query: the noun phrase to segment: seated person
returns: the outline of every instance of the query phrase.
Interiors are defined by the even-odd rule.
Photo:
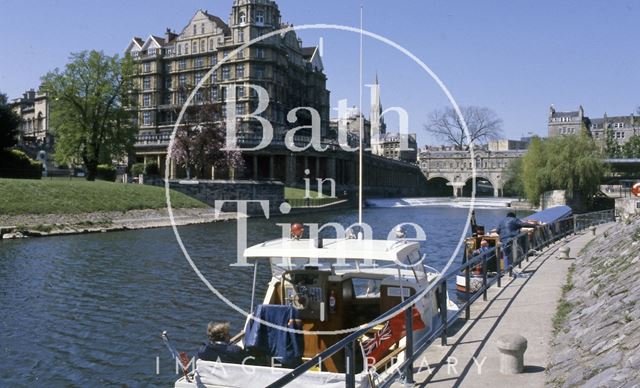
[[[487,240],[486,239],[482,239],[480,243],[480,248],[477,249],[472,253],[476,254],[480,254],[489,250],[489,244]]]
[[[209,322],[207,330],[208,338],[208,342],[203,344],[198,353],[198,359],[208,361],[241,364],[249,355],[239,346],[230,343],[229,322]]]

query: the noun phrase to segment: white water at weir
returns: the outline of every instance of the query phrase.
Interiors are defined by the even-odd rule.
[[[428,197],[422,198],[396,198],[366,199],[367,206],[377,208],[412,207],[435,206],[441,206],[461,208],[469,208],[472,203],[471,198]],[[518,201],[512,198],[480,198],[476,197],[473,203],[474,208],[487,209],[498,209],[510,207],[512,202]]]

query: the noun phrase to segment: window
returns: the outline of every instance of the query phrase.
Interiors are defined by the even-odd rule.
[[[243,78],[244,76],[244,65],[242,64],[238,65],[237,64],[236,73],[236,77],[239,78]]]
[[[165,88],[170,89],[172,88],[172,80],[171,78],[167,78],[165,81]]]
[[[181,71],[182,70],[186,69],[186,60],[184,59],[180,59],[178,63],[178,67]]]
[[[186,94],[184,93],[180,93],[178,96],[178,104],[184,104],[186,100]]]
[[[240,115],[244,115],[245,113],[245,108],[244,104],[238,104],[236,107],[236,114]]]
[[[237,97],[244,97],[245,93],[245,88],[242,86],[241,86],[237,88]]]
[[[204,100],[202,98],[202,94],[201,90],[198,90],[194,96],[194,98],[195,102],[200,103]]]
[[[180,55],[182,54],[182,47],[179,43],[177,46],[177,54]]]
[[[256,51],[256,58],[261,59],[263,59],[265,57],[264,53],[264,49],[262,48],[257,48]]]
[[[145,107],[149,107],[151,104],[151,95],[149,94],[144,94],[143,97],[143,106]]]
[[[210,38],[209,41],[208,47],[209,51],[212,51],[213,50],[214,42],[213,38]]]
[[[217,70],[213,72],[212,71],[211,77],[211,81],[212,83],[217,82],[218,77],[217,76]]]
[[[146,62],[144,63],[143,64],[143,72],[150,72],[151,70],[151,64],[150,62]]]
[[[264,22],[264,15],[263,11],[259,10],[256,13],[256,23],[259,24],[263,24]]]
[[[243,59],[244,57],[244,53],[243,51],[245,50],[242,50],[238,52],[237,55],[237,59]]]
[[[193,54],[197,53],[198,47],[198,46],[197,42],[192,42],[192,54]]]
[[[147,90],[151,89],[151,77],[147,76],[146,75],[143,79],[143,90]]]
[[[200,45],[200,52],[204,52],[205,50],[205,40],[201,40]]]
[[[229,68],[228,66],[224,66],[222,70],[222,79],[224,80],[228,80],[230,77],[230,73]]]
[[[189,54],[189,43],[186,43],[184,44],[185,54]]]
[[[256,66],[255,70],[255,74],[257,78],[263,78],[265,74],[265,70],[264,66]]]
[[[213,102],[217,101],[218,97],[218,90],[215,86],[211,88],[211,92],[210,97],[211,95],[211,101]]]
[[[244,34],[242,30],[238,30],[237,37],[237,41],[239,42],[243,42],[244,40]]]
[[[170,73],[172,70],[172,62],[167,62],[165,65],[165,72]]]
[[[195,84],[197,85],[202,79],[202,72],[201,74],[200,72],[195,74]]]
[[[184,74],[180,74],[179,77],[179,86],[186,86],[186,75]]]
[[[148,55],[152,55],[151,56],[156,54],[156,49],[154,48],[150,48],[148,51]]]
[[[240,12],[239,15],[239,23],[242,24],[246,23],[246,14],[244,12]]]
[[[147,111],[143,112],[143,125],[146,126],[150,126],[151,124],[151,112]]]
[[[216,55],[212,55],[210,59],[210,61],[211,67],[215,66],[217,63],[217,57]]]
[[[205,24],[203,23],[201,23],[201,34],[204,34],[205,32]]]
[[[197,33],[197,27],[194,23],[193,28],[193,35],[196,35]]]
[[[202,57],[198,57],[194,59],[194,66],[195,68],[199,68],[203,67],[204,63],[204,58]]]

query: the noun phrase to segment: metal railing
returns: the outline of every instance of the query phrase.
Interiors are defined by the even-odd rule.
[[[413,362],[426,348],[439,338],[443,346],[447,344],[448,328],[464,313],[464,319],[469,320],[471,316],[470,305],[481,297],[487,301],[487,291],[495,282],[500,288],[502,274],[507,271],[511,273],[514,265],[521,265],[522,261],[528,261],[530,255],[562,238],[592,226],[616,220],[614,210],[596,212],[576,215],[561,219],[553,223],[540,226],[531,231],[524,232],[513,238],[506,246],[511,250],[511,264],[502,270],[499,264],[501,246],[495,247],[469,258],[464,257],[464,262],[431,284],[424,290],[413,295],[380,316],[376,321],[383,322],[399,314],[404,310],[407,336],[404,350],[405,360],[397,367],[395,371],[376,387],[387,387],[395,381],[395,376],[399,374],[406,384],[414,384],[413,369]],[[283,387],[323,361],[343,350],[345,351],[345,387],[355,387],[355,376],[359,373],[355,369],[355,360],[360,338],[372,328],[368,325],[361,328],[348,335],[268,386],[270,388]],[[428,335],[414,343],[413,338],[413,316],[412,305],[419,299],[431,293],[435,292],[438,299],[440,326]],[[465,290],[468,297],[454,314],[448,314],[447,303],[447,285],[450,278],[454,278],[459,274],[465,274]],[[482,268],[482,287],[471,291],[471,272],[479,266]],[[489,275],[487,269],[488,265],[493,259],[497,265],[497,273]]]

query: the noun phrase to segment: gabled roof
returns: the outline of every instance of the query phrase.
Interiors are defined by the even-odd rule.
[[[144,44],[141,49],[146,50],[150,48],[161,48],[164,44],[164,38],[158,37],[159,36],[150,35]]]
[[[228,25],[221,19],[217,16],[208,14],[208,12],[203,10],[197,10],[187,24],[182,29],[178,35],[180,36],[184,34],[191,23],[195,19],[199,16],[203,16],[210,21],[216,24],[218,28],[222,28],[224,35],[230,35],[230,29]]]
[[[319,46],[314,46],[312,47],[301,47],[301,52],[304,59],[311,63],[314,68],[319,71],[323,71],[323,65],[320,53]]]
[[[137,37],[133,37],[129,44],[125,50],[125,53],[129,53],[133,51],[139,51],[141,50],[144,43],[144,42],[141,38]]]

